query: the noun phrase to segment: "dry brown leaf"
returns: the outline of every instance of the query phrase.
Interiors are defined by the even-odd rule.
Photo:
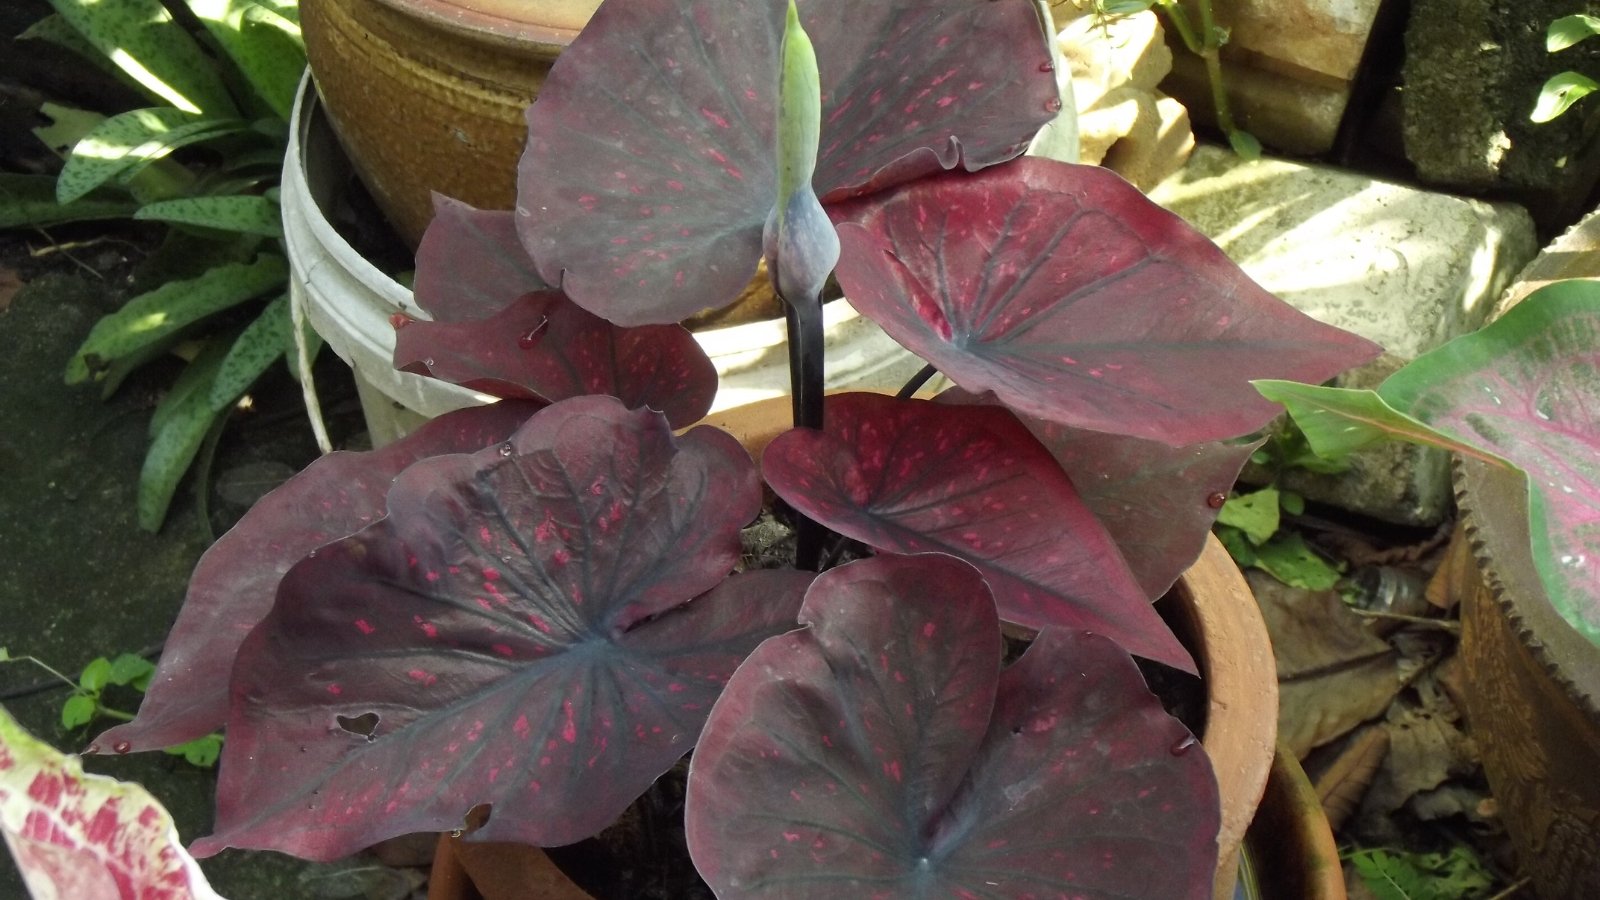
[[[1336,830],[1360,805],[1361,801],[1387,754],[1390,740],[1387,730],[1378,726],[1368,726],[1355,733],[1348,744],[1316,782],[1315,788],[1331,827]]]
[[[1386,814],[1398,809],[1419,794],[1437,789],[1452,777],[1470,774],[1479,768],[1475,749],[1461,728],[1459,712],[1439,684],[1435,673],[1430,672],[1413,684],[1415,699],[1393,705],[1384,724],[1390,736],[1390,751],[1363,804],[1363,816],[1373,812]]]
[[[7,311],[13,299],[24,284],[15,270],[8,267],[0,266],[0,313]]]
[[[1458,528],[1453,536],[1437,569],[1426,587],[1425,596],[1429,603],[1442,610],[1448,611],[1457,607],[1464,596],[1476,587],[1480,576],[1463,528]]]
[[[1315,592],[1289,587],[1261,573],[1248,574],[1272,638],[1280,686],[1279,737],[1301,759],[1313,749],[1384,713],[1403,684],[1397,669],[1398,657],[1389,644],[1369,632],[1360,618],[1349,611],[1334,591]]]

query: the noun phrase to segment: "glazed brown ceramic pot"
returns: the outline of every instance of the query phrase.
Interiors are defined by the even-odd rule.
[[[1216,897],[1232,897],[1238,854],[1272,772],[1276,746],[1277,696],[1276,668],[1268,634],[1253,596],[1227,551],[1211,536],[1198,560],[1173,587],[1170,623],[1198,662],[1207,692],[1207,711],[1201,739],[1212,762],[1223,803]],[[447,836],[441,838],[429,900],[510,900],[534,896],[554,900],[581,900],[590,896],[565,878],[538,849],[514,844],[475,844]],[[756,459],[776,436],[791,427],[790,399],[782,396],[710,416],[704,422],[734,434]],[[1336,900],[1343,895],[1341,878],[1338,894],[1311,894],[1282,900]]]
[[[1468,571],[1457,574],[1456,583],[1471,585],[1463,593],[1461,650],[1467,679],[1464,698],[1468,721],[1502,817],[1522,866],[1543,899],[1600,897],[1600,650],[1562,619],[1547,599],[1533,564],[1523,475],[1462,460],[1457,466],[1457,497],[1465,513],[1464,537],[1473,552],[1453,555]]]
[[[301,0],[300,11],[306,48],[315,82],[336,131],[377,202],[404,239],[414,248],[433,213],[429,191],[438,191],[481,208],[510,209],[514,205],[516,165],[525,141],[524,111],[537,94],[553,60],[589,19],[600,0]]]

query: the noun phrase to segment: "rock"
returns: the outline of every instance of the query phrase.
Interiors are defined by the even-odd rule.
[[[1101,21],[1065,3],[1054,8],[1058,23],[1062,23],[1057,45],[1071,69],[1074,102],[1078,112],[1079,162],[1106,165],[1143,190],[1147,190],[1182,167],[1194,145],[1187,112],[1182,105],[1155,90],[1172,66],[1172,55],[1165,42],[1160,21],[1152,11]]]
[[[1198,147],[1184,170],[1160,185],[1149,195],[1208,235],[1265,288],[1308,314],[1378,342],[1389,351],[1389,357],[1344,377],[1342,384],[1373,388],[1401,363],[1483,325],[1498,294],[1536,250],[1532,221],[1523,209],[1413,189],[1330,168],[1270,159],[1248,163],[1217,147]],[[1350,471],[1340,476],[1293,475],[1284,485],[1309,497],[1390,521],[1414,525],[1437,524],[1451,507],[1445,456],[1406,445],[1394,445],[1359,454]]]
[[[1560,16],[1592,10],[1576,0],[1415,0],[1406,33],[1404,76],[1404,134],[1406,153],[1423,181],[1461,190],[1487,191],[1525,203],[1546,229],[1575,219],[1600,174],[1600,154],[1592,141],[1585,141],[1585,123],[1593,115],[1594,98],[1583,101],[1559,119],[1540,125],[1528,120],[1541,86],[1552,75],[1569,69],[1600,78],[1600,43],[1590,41],[1552,55],[1545,50],[1545,36],[1549,23]]]
[[[1217,25],[1230,31],[1228,41],[1219,52],[1235,122],[1269,146],[1292,153],[1314,155],[1331,150],[1383,0],[1211,0]],[[1187,105],[1198,122],[1214,123],[1211,86],[1203,61],[1179,45],[1171,75],[1162,87]]]

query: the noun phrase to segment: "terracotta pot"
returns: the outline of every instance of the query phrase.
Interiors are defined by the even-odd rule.
[[[1239,852],[1273,770],[1276,745],[1277,697],[1276,667],[1264,620],[1242,575],[1216,537],[1210,537],[1199,559],[1174,585],[1169,619],[1175,631],[1197,658],[1208,696],[1202,740],[1214,767],[1223,803],[1215,897],[1232,897]],[[445,877],[430,884],[429,900],[511,900],[529,897],[576,900],[590,896],[574,884],[548,881],[560,872],[537,848],[513,844],[473,844],[447,835],[441,838],[435,867],[445,866]],[[790,399],[782,396],[711,415],[704,421],[734,434],[756,459],[774,437],[791,427]],[[532,892],[524,878],[537,878],[541,890]],[[1343,897],[1341,878],[1339,892],[1306,897]]]
[[[1273,762],[1266,789],[1245,839],[1248,876],[1254,890],[1246,895],[1267,900],[1345,900],[1347,894],[1339,851],[1318,794],[1291,751],[1280,744]]]
[[[300,12],[309,65],[335,128],[369,190],[405,240],[414,248],[432,215],[430,191],[438,191],[481,208],[510,209],[514,205],[516,165],[525,141],[524,111],[538,93],[551,64],[600,4],[593,0],[302,0]]]
[[[1572,628],[1552,607],[1534,568],[1529,537],[1526,488],[1522,475],[1462,460],[1457,465],[1458,500],[1465,513],[1464,536],[1472,552],[1450,555],[1460,570],[1453,572],[1454,583],[1470,586],[1462,592],[1462,653],[1466,678],[1463,698],[1469,727],[1479,749],[1491,789],[1521,865],[1543,898],[1600,897],[1600,734],[1600,649]]]

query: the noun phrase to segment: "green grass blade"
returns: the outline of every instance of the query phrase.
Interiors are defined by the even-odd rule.
[[[113,179],[126,183],[143,167],[181,147],[245,130],[248,126],[243,120],[208,118],[169,107],[128,111],[107,119],[74,145],[57,180],[57,199],[66,204]]]
[[[278,205],[268,198],[259,196],[219,196],[167,200],[145,205],[134,214],[135,219],[160,221],[270,237],[282,237],[281,214]]]
[[[286,262],[276,255],[263,255],[251,264],[231,264],[215,268],[194,279],[170,282],[131,300],[121,309],[99,320],[68,364],[65,380],[70,384],[83,381],[105,368],[108,362],[137,352],[143,348],[168,338],[175,332],[213,314],[282,286],[288,274]]]
[[[151,95],[180,109],[222,117],[237,117],[238,111],[222,84],[219,74],[208,56],[158,0],[109,0],[87,3],[76,0],[50,0],[56,11],[104,57],[113,61]]]

